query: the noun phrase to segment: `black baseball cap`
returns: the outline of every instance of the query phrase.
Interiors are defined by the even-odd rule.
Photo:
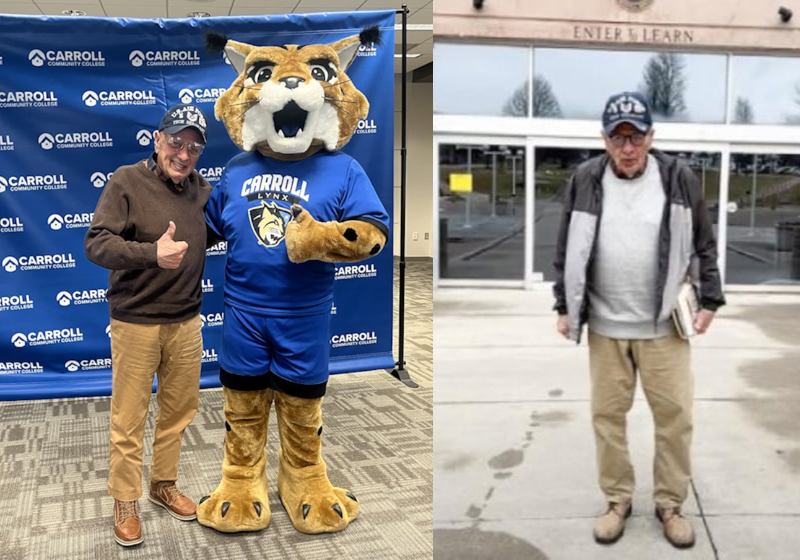
[[[165,131],[170,134],[174,134],[186,128],[194,128],[201,136],[203,143],[207,143],[207,121],[203,112],[196,106],[189,104],[178,104],[169,109],[162,118],[158,128],[159,131]]]
[[[621,124],[626,123],[630,124],[641,132],[645,133],[649,131],[653,123],[652,115],[648,104],[643,95],[637,92],[623,92],[611,96],[606,103],[602,119],[603,130],[606,134],[610,134],[615,128]]]

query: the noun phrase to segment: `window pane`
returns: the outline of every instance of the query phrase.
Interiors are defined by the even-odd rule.
[[[734,56],[732,64],[733,80],[733,100],[731,110],[731,122],[743,124],[800,124],[800,59],[794,58],[751,56]]]
[[[605,103],[610,95],[623,91],[641,91],[651,103],[656,121],[723,123],[725,115],[726,55],[683,53],[568,49],[558,48],[535,48],[534,53],[534,115],[541,116],[599,120]]]
[[[529,47],[522,47],[473,45],[435,42],[434,47],[434,97],[433,101],[434,113],[504,116],[528,116]]]
[[[731,154],[727,239],[727,269],[726,282],[736,284],[786,284],[800,282],[800,237],[794,238],[800,224],[800,156],[775,154]]]
[[[535,177],[534,181],[535,197],[534,239],[535,243],[533,264],[534,272],[542,273],[545,281],[555,281],[554,263],[558,233],[563,211],[563,190],[568,180],[579,165],[591,157],[601,154],[603,150],[575,149],[542,147],[535,150]]]
[[[443,143],[440,147],[439,166],[440,247],[439,252],[440,278],[522,280],[524,275],[525,213],[525,147],[519,146],[455,145]]]

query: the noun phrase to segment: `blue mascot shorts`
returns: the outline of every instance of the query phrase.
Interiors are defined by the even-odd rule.
[[[220,379],[224,387],[241,391],[270,389],[301,398],[318,398],[324,395],[329,375],[330,339],[330,313],[298,317],[274,317],[255,314],[232,307],[226,304],[220,358]]]

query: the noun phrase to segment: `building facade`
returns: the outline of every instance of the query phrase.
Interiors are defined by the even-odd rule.
[[[700,179],[717,235],[720,266],[727,286],[745,285],[792,291],[800,282],[800,236],[795,240],[793,223],[800,220],[800,7],[761,0],[718,0],[706,3],[680,0],[437,0],[434,6],[434,157],[439,163],[434,178],[434,208],[440,219],[435,242],[435,285],[533,286],[553,278],[552,264],[561,209],[560,192],[577,164],[601,151],[600,118],[604,102],[612,93],[633,89],[647,95],[655,114],[655,147],[684,158]]]

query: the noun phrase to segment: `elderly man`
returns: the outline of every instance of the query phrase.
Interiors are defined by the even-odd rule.
[[[656,435],[654,501],[667,540],[679,549],[694,546],[693,526],[680,512],[690,485],[693,388],[689,341],[679,337],[671,319],[681,286],[689,277],[698,289],[700,309],[693,328],[703,334],[724,301],[717,262],[716,242],[698,181],[690,169],[677,159],[653,149],[652,115],[646,101],[639,93],[623,92],[608,99],[603,116],[603,136],[607,152],[580,165],[567,185],[555,264],[557,279],[554,288],[558,333],[579,342],[584,324],[588,323],[592,411],[600,486],[607,503],[607,510],[597,521],[593,535],[598,543],[611,544],[622,536],[626,518],[631,514],[634,476],[627,449],[626,414],[631,409],[638,374],[654,418]]]
[[[143,542],[137,501],[142,492],[142,455],[144,432],[154,374],[158,374],[158,405],[148,499],[182,521],[196,519],[196,505],[176,487],[182,433],[195,416],[198,402],[202,352],[201,321],[202,283],[207,239],[204,211],[212,187],[194,169],[206,142],[207,119],[198,107],[183,104],[172,107],[163,117],[155,135],[155,153],[145,160],[117,169],[100,198],[85,243],[86,257],[97,265],[111,270],[107,295],[110,311],[113,380],[110,425],[110,462],[108,492],[114,499],[115,541],[125,547]]]

